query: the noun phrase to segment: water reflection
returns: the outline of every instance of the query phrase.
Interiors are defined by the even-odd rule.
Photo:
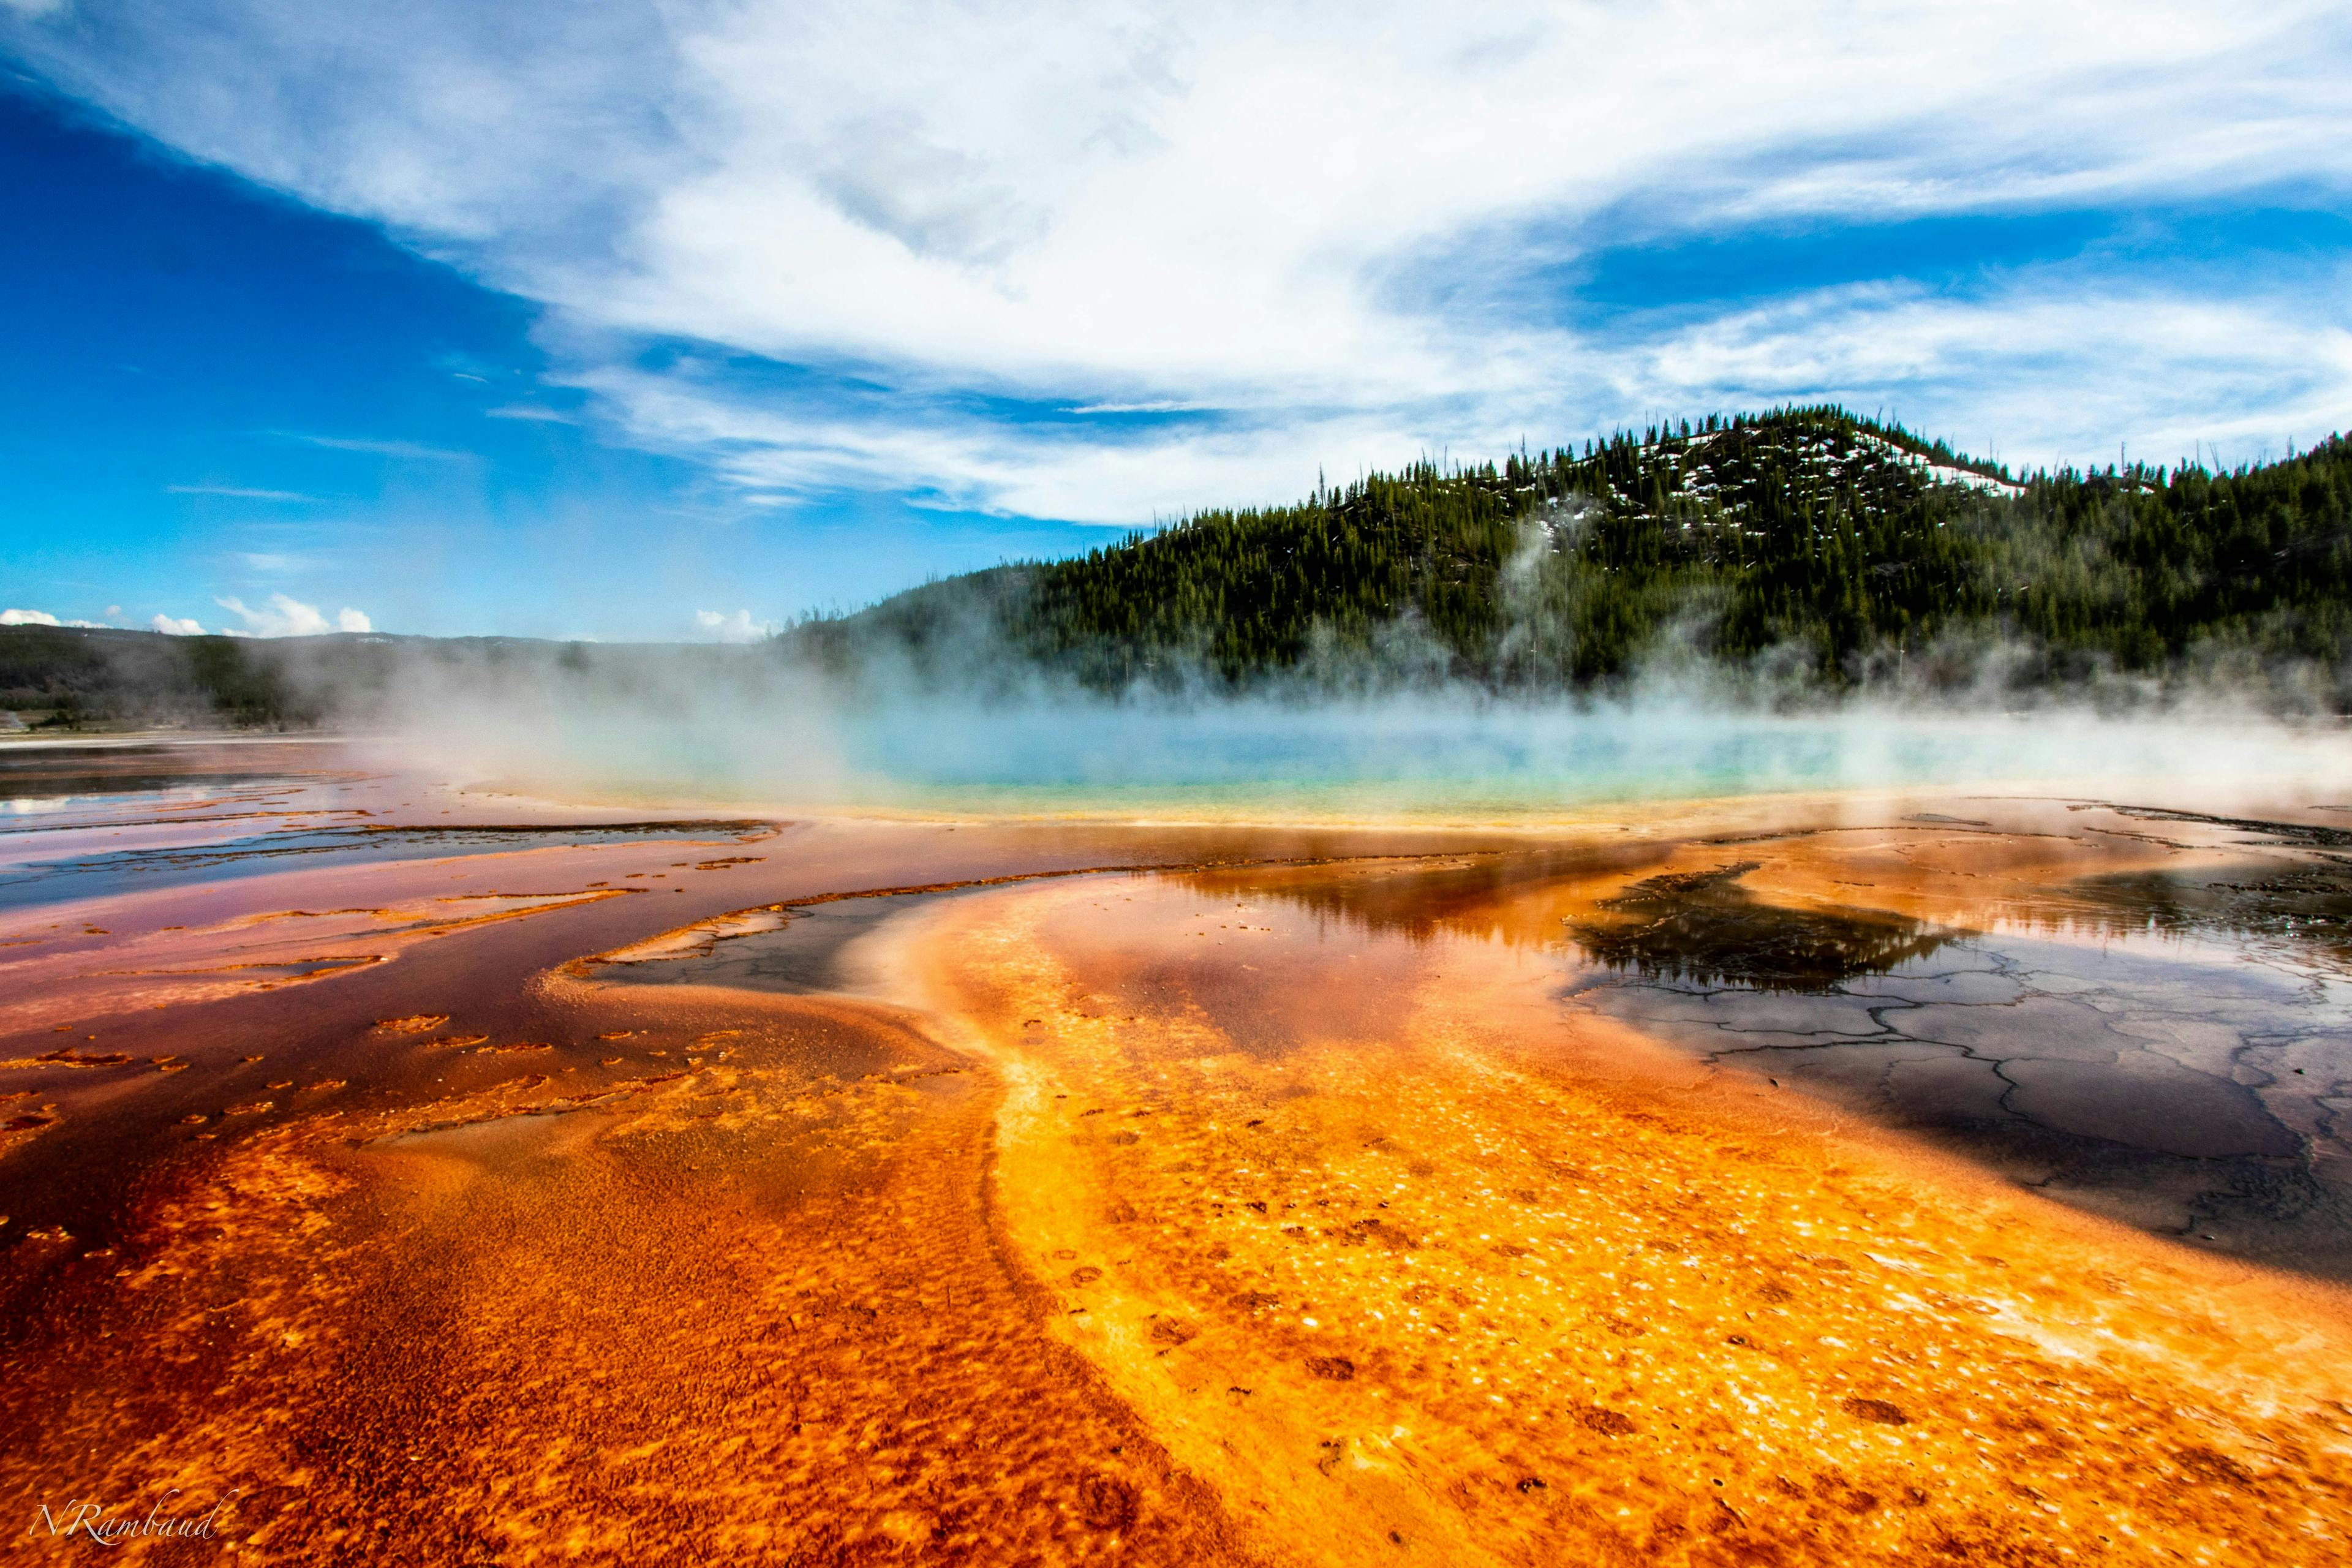
[[[1953,936],[1902,916],[1865,910],[1796,909],[1759,900],[1739,883],[1761,863],[1750,860],[1709,869],[1654,876],[1597,903],[1590,916],[1565,921],[1566,932],[1591,960],[1606,969],[1645,979],[1738,986],[1759,992],[1812,992],[1863,974],[1878,974],[1934,953]]]
[[[697,844],[749,842],[773,834],[776,825],[764,820],[730,818],[586,825],[512,824],[446,826],[307,824],[205,844],[182,843],[51,858],[0,858],[0,910],[20,908],[69,897],[93,897],[131,889],[215,881],[270,871],[288,858],[373,863],[495,853],[525,847],[656,840]]]
[[[1661,845],[1186,877],[1197,892],[1272,898],[1315,912],[1328,946],[1449,938],[1556,948],[1567,961],[1567,1006],[1615,1019],[1705,1060],[1818,1095],[1939,1143],[2055,1198],[2191,1244],[2336,1278],[2352,1279],[2352,1144],[2339,1108],[2352,1092],[2352,982],[2345,963],[2352,889],[2330,852],[2283,831],[2263,831],[2263,860],[2199,857],[2173,868],[2095,873],[2049,884],[1874,860],[1871,834],[1791,836],[1742,846],[1751,859],[1690,865],[1710,847]],[[1964,864],[1990,868],[2018,844],[2017,835],[1950,822],[1972,834]],[[1941,919],[1832,901],[1866,882],[1886,903],[1935,906]],[[2231,835],[2271,826],[2232,820],[2212,825]]]
[[[2210,872],[2153,871],[2083,879],[2066,889],[2072,900],[2117,933],[2153,932],[2242,942],[2292,951],[2305,960],[2352,973],[2352,864],[2330,858],[2327,862],[2294,868],[2216,875]]]
[[[1557,946],[1563,910],[1585,907],[1629,874],[1662,864],[1674,850],[1670,844],[1642,842],[1412,857],[1376,857],[1321,865],[1226,868],[1180,875],[1175,880],[1212,899],[1265,896],[1307,910],[1332,934],[1402,936],[1417,944],[1444,936],[1498,942],[1516,946]]]

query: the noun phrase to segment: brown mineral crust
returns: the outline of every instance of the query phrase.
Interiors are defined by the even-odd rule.
[[[71,1467],[91,1488],[239,1490],[234,1530],[271,1561],[414,1560],[704,1562],[714,1549],[745,1561],[1240,1561],[1219,1510],[1125,1414],[1083,1362],[1041,1334],[1036,1298],[999,1257],[987,1208],[992,1088],[889,1015],[842,1004],[736,998],[736,1013],[793,1040],[748,1065],[654,1075],[573,1102],[540,1074],[435,1104],[280,1123],[154,1185],[122,1229],[119,1258],[70,1264],[51,1280],[73,1327],[16,1337],[0,1415],[12,1493]]]

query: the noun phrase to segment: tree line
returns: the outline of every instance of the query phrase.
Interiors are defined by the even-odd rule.
[[[1317,491],[1295,506],[1207,511],[1066,560],[1020,563],[915,590],[856,616],[796,627],[788,641],[837,662],[886,647],[924,660],[967,663],[976,632],[1097,689],[1202,680],[1241,687],[1290,671],[1362,665],[1408,646],[1427,669],[1500,689],[1607,689],[1662,656],[1741,666],[1769,657],[1824,688],[1851,686],[1898,667],[2003,646],[2011,679],[2057,684],[2106,671],[2158,677],[2195,663],[2291,664],[2317,674],[2340,709],[2352,699],[2352,449],[2340,437],[2282,461],[2218,472],[2193,464],[2035,473],[2021,479],[1899,427],[1827,405],[1623,432],[1586,445],[1454,468],[1426,462]]]

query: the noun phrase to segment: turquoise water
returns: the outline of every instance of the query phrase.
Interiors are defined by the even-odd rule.
[[[473,738],[467,759],[475,774],[572,793],[892,811],[1117,815],[1509,816],[1579,811],[1611,803],[1822,790],[2032,788],[2080,795],[2132,783],[2256,788],[2326,801],[2352,798],[2352,739],[2339,724],[2298,728],[2217,718],[2116,721],[2075,712],[1934,717],[1882,710],[1785,715],[1669,706],[1568,708],[1437,699],[1301,705],[1279,702],[1035,704],[988,708],[908,703],[856,711],[801,706],[726,713],[540,710]]]

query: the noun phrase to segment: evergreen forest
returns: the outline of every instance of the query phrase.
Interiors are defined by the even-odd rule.
[[[2195,465],[2011,475],[1896,427],[1822,405],[1626,432],[1601,442],[1449,470],[1426,462],[1317,492],[1295,506],[1212,511],[1062,561],[1026,563],[931,584],[854,616],[804,624],[787,637],[837,661],[892,647],[940,668],[964,662],[976,627],[1035,663],[1108,690],[1152,681],[1249,684],[1297,669],[1351,669],[1385,658],[1500,689],[1607,688],[1657,659],[1774,666],[1834,689],[1922,661],[1975,661],[1997,646],[2009,681],[2061,684],[2105,673],[2162,677],[2190,668],[2295,669],[2352,700],[2352,447],[2340,437],[2280,461],[2219,473]]]

